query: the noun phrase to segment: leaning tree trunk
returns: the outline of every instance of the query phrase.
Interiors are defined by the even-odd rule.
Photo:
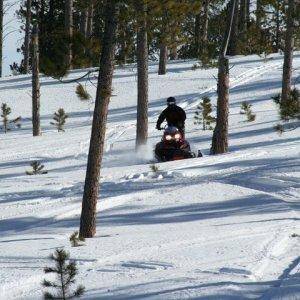
[[[38,27],[39,26],[35,25],[32,32],[32,48],[33,46],[32,57],[32,116],[33,132],[33,136],[37,136],[41,135],[40,118],[40,93],[39,70],[39,42]]]
[[[102,44],[103,46],[101,55],[100,66],[97,90],[93,120],[90,144],[83,197],[82,204],[82,209],[80,223],[80,236],[86,238],[93,237],[96,232],[96,209],[99,192],[99,182],[100,172],[104,148],[108,108],[111,95],[115,53],[115,47],[117,20],[117,5],[118,1],[114,0],[107,1],[105,12],[105,29]]]
[[[238,0],[231,0],[229,8],[228,20],[227,25],[226,31],[224,35],[223,42],[219,59],[218,82],[218,87],[217,91],[218,95],[217,106],[217,118],[212,140],[211,154],[219,154],[224,153],[228,151],[228,126],[229,104],[229,61],[226,55],[234,18],[236,2]]]
[[[163,42],[160,47],[159,67],[158,74],[159,75],[165,75],[166,73],[166,68],[168,56],[168,49],[167,47]]]
[[[287,26],[285,40],[284,60],[283,69],[282,92],[282,103],[287,103],[288,99],[291,89],[292,67],[293,58],[294,36],[293,37],[294,31],[294,20],[293,16],[294,12],[294,0],[289,0],[289,5],[287,15]]]
[[[228,44],[228,49],[227,54],[232,56],[237,55],[238,42],[239,34],[239,9],[238,0],[237,0],[234,7],[234,12],[231,29],[231,32]],[[229,1],[228,9],[229,15],[230,13],[231,5]]]
[[[3,66],[2,68],[3,61],[2,63],[3,57],[3,21],[4,13],[3,0],[0,0],[0,77],[2,77],[2,72]]]
[[[80,17],[80,32],[86,39],[87,35],[88,19],[88,7],[84,7],[81,12]]]
[[[200,46],[201,40],[201,13],[197,13],[195,17],[194,31],[194,35],[195,53],[194,52],[195,58],[199,58],[200,49],[201,45]]]
[[[138,18],[137,46],[137,60],[138,82],[138,92],[137,115],[137,120],[136,143],[136,149],[143,145],[147,144],[148,132],[148,51],[147,28],[147,15],[146,11],[147,7],[144,3],[144,0],[136,0],[135,4]]]
[[[247,31],[247,0],[240,0],[240,2],[239,27],[240,38],[242,39],[242,42],[245,42],[245,39]]]
[[[73,52],[72,49],[73,29],[73,0],[65,0],[65,29],[66,35],[68,39],[68,50],[66,56],[66,64],[68,68],[68,69],[72,69]]]
[[[200,48],[200,51],[199,56],[202,57],[206,55],[207,55],[207,50],[208,32],[208,27],[209,17],[208,19],[209,12],[209,8],[210,0],[205,0],[203,4],[202,17],[201,32],[202,40],[202,44]]]
[[[263,0],[257,0],[256,15],[256,26],[259,28],[261,28],[261,25],[263,13]]]
[[[24,51],[24,70],[26,74],[28,74],[30,70],[29,60],[30,52],[30,30],[32,14],[31,12],[32,0],[27,0],[26,3],[26,17],[25,32]]]

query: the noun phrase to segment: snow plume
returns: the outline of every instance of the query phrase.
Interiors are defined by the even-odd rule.
[[[141,162],[153,160],[154,158],[154,150],[153,145],[148,143],[148,144],[139,147],[139,148],[136,154],[136,157],[138,161],[143,161]]]

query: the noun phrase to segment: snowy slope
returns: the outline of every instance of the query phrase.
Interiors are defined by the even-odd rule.
[[[113,97],[110,106],[105,156],[102,174],[101,195],[98,207],[98,229],[96,237],[87,241],[85,247],[71,248],[68,239],[71,233],[78,229],[80,210],[92,117],[93,103],[78,100],[74,92],[76,84],[62,84],[48,78],[42,78],[42,117],[43,137],[31,138],[30,78],[25,76],[0,80],[0,100],[12,106],[12,117],[23,116],[22,128],[0,136],[0,299],[40,299],[42,294],[43,267],[49,264],[48,256],[57,247],[65,247],[78,262],[79,270],[78,282],[83,283],[88,290],[83,299],[300,299],[299,217],[300,155],[299,128],[278,136],[272,128],[278,121],[277,109],[270,98],[281,90],[282,56],[274,55],[266,62],[255,56],[231,58],[230,153],[218,156],[208,156],[212,132],[202,130],[192,122],[195,107],[203,95],[209,95],[216,103],[216,69],[191,71],[192,61],[170,63],[168,75],[156,76],[157,65],[150,66],[150,137],[148,147],[141,153],[133,155],[135,131],[136,87],[136,71],[131,66],[115,71]],[[160,138],[160,133],[155,130],[156,119],[168,96],[175,96],[188,113],[187,136],[194,149],[200,149],[207,155],[203,158],[159,164],[159,174],[152,174],[149,167],[153,146]],[[69,115],[65,133],[57,133],[50,123],[53,113],[62,106]],[[256,122],[248,123],[239,113],[241,101],[250,101],[257,116]],[[25,176],[32,160],[42,160],[49,174],[41,176]],[[295,58],[295,77],[300,75],[300,52]],[[86,86],[94,97],[96,79]],[[75,78],[82,75],[84,71],[74,71],[68,77]]]

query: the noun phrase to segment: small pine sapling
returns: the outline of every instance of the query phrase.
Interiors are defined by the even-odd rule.
[[[56,122],[52,122],[49,124],[56,126],[58,132],[65,131],[64,128],[63,128],[66,122],[66,120],[68,117],[68,116],[65,112],[63,108],[61,108],[56,112],[54,114],[53,120]]]
[[[8,117],[11,112],[11,108],[5,103],[2,103],[1,108],[2,113],[1,115],[3,123],[3,127],[5,134],[9,130],[8,126],[9,122]]]
[[[75,278],[78,273],[78,270],[75,261],[69,261],[69,253],[62,249],[58,249],[49,257],[55,264],[55,268],[49,267],[44,268],[44,272],[47,274],[49,273],[53,273],[57,275],[57,282],[52,282],[45,279],[42,284],[45,288],[51,288],[57,291],[55,295],[50,292],[46,291],[44,294],[44,299],[70,299],[75,297],[79,297],[83,295],[86,289],[81,285],[78,286],[75,291],[70,292],[70,288],[75,282]]]
[[[84,238],[79,236],[79,232],[77,231],[75,231],[70,237],[69,239],[72,247],[77,247],[82,246],[84,245],[80,242],[84,242],[85,240]]]
[[[195,125],[202,124],[203,128],[203,130],[213,130],[213,127],[210,125],[215,122],[215,118],[211,116],[212,111],[212,107],[210,98],[208,97],[203,97],[202,100],[197,107],[194,118],[195,119],[194,123]]]
[[[91,97],[87,90],[86,89],[83,85],[79,83],[76,88],[76,93],[79,99],[82,100],[87,100],[91,99]]]
[[[255,121],[256,117],[256,115],[252,113],[251,107],[253,106],[249,103],[245,101],[243,102],[242,102],[240,114],[243,114],[247,116],[247,121],[250,122]]]
[[[281,124],[277,124],[273,127],[274,129],[278,134],[278,135],[282,135],[285,131],[285,129],[283,125]]]
[[[150,169],[153,173],[157,173],[159,171],[159,167],[155,164],[152,164],[148,167],[150,167]]]
[[[32,169],[31,171],[26,171],[26,174],[29,175],[41,175],[46,174],[49,172],[45,170],[44,169],[44,164],[43,166],[40,162],[36,161],[34,161],[29,165],[33,168]]]
[[[280,94],[277,95],[272,97],[273,101],[278,105],[280,118],[284,121],[289,121],[292,119],[300,119],[300,92],[297,88],[293,88],[289,93],[287,101],[282,102],[282,95]]]

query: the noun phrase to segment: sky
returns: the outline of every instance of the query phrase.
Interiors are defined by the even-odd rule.
[[[21,0],[5,0],[4,3],[5,8],[4,23],[4,30],[3,53],[3,76],[11,75],[10,67],[8,66],[14,62],[20,62],[22,57],[20,53],[17,53],[17,49],[22,45],[23,39],[23,33],[20,32],[20,25],[21,25],[19,21],[15,15],[16,10],[19,9],[20,4]]]

